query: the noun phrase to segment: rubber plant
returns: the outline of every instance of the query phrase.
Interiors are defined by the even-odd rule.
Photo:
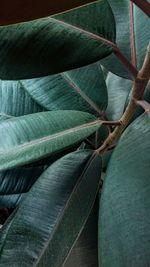
[[[149,42],[150,36],[150,0],[105,0],[93,1],[87,0],[69,1],[65,0],[57,1],[31,1],[25,0],[19,1],[15,0],[10,2],[6,0],[3,4],[0,11],[0,148],[0,221],[2,225],[0,233],[0,267],[105,267],[145,267],[150,266],[150,122],[150,46]]]

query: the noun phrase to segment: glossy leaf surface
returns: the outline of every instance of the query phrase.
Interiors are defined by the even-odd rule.
[[[32,162],[46,157],[55,152],[60,151],[78,143],[90,135],[94,132],[101,126],[102,122],[98,120],[91,114],[77,111],[50,111],[48,112],[44,112],[23,116],[16,118],[6,120],[0,123],[0,138],[1,142],[0,151],[0,170],[3,170]]]
[[[115,40],[115,27],[114,18],[107,0],[102,0],[63,14],[58,15],[55,17],[49,17],[29,22],[6,26],[1,26],[0,29],[0,78],[9,80],[18,79],[26,79],[44,76],[61,72],[86,65],[105,57],[112,52],[112,48],[102,42],[100,36],[110,40]]]
[[[108,105],[106,111],[107,116],[109,120],[115,121],[120,120],[121,116],[122,116],[124,111],[126,107],[126,104],[128,100],[128,97],[131,91],[132,87],[132,83],[130,80],[124,79],[113,74],[114,73],[109,72],[106,79],[106,82],[108,94]]]
[[[39,166],[41,167],[35,166],[37,167],[23,167],[10,170],[6,171],[0,172],[0,208],[14,208],[18,205],[22,198],[25,193],[28,192],[31,187],[44,170],[44,166]]]
[[[24,89],[19,81],[0,81],[0,114],[5,116],[20,116],[32,113],[39,112],[44,110],[41,106],[36,103]]]
[[[1,239],[0,266],[9,266],[11,261],[16,267],[25,266],[50,266],[57,267],[62,265],[66,258],[75,241],[78,237],[89,215],[95,199],[99,184],[101,168],[101,158],[98,156],[94,156],[92,151],[87,150],[71,153],[57,161],[46,170],[36,182],[19,207],[15,215],[9,224],[4,226],[4,231],[1,232]],[[22,245],[20,247],[20,241]]]
[[[100,116],[107,106],[107,90],[102,71],[100,65],[98,63],[67,72],[61,73],[62,74],[53,75],[42,78],[26,80],[21,81],[21,83],[25,89],[32,97],[35,101],[48,110],[58,110],[62,109],[73,110],[79,110],[95,114],[95,115]]]
[[[149,32],[150,25],[150,21],[148,17],[135,5],[131,1],[125,0],[120,1],[118,0],[107,0],[110,4],[114,14],[116,22],[116,42],[121,51],[129,60],[131,62],[139,69],[140,69],[143,63],[147,48],[150,38],[150,30]],[[104,66],[109,70],[115,74],[125,78],[132,79],[130,74],[124,66],[117,60],[116,56],[111,55],[108,59],[104,60]],[[150,1],[148,0],[149,4]]]
[[[130,266],[143,267],[149,266],[150,260],[150,223],[149,225],[150,217],[150,174],[150,126],[150,117],[144,113],[128,127],[122,136],[110,160],[104,182],[100,204],[99,231],[99,258],[101,267],[107,267],[109,266],[114,267],[119,266],[126,267]]]
[[[98,247],[97,249],[98,243],[98,202],[97,200],[85,225],[82,232],[69,255],[64,265],[64,267],[98,267]]]
[[[20,193],[24,193],[28,191],[37,179],[41,174],[44,168],[45,167],[33,167],[29,168],[21,167],[23,168],[18,168],[8,171],[0,172],[0,196],[2,195],[15,194]]]

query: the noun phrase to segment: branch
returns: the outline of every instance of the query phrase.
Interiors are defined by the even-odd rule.
[[[136,109],[137,105],[137,101],[143,98],[144,92],[150,78],[150,44],[149,44],[145,58],[143,65],[141,69],[138,73],[137,77],[134,82],[133,85],[132,91],[132,95],[129,103],[124,114],[123,115],[120,121],[121,121],[121,125],[116,127],[114,131],[115,132],[110,133],[110,134],[103,144],[100,148],[98,148],[96,152],[101,153],[108,149],[112,144],[117,141],[120,136],[131,120]]]

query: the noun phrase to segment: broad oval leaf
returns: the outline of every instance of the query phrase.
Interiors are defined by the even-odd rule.
[[[55,0],[51,1],[47,0],[42,1],[32,0],[32,2],[27,0],[22,0],[21,2],[18,0],[13,0],[13,2],[8,0],[5,0],[2,5],[0,11],[0,25],[12,24],[15,23],[19,22],[32,20],[38,18],[46,16],[49,16],[56,13],[62,12],[75,7],[87,4],[87,3],[95,1],[96,0],[79,0],[75,1],[61,0],[61,3],[59,0]]]
[[[48,76],[47,77],[20,81],[20,82],[28,93],[32,96],[32,98],[42,106],[48,110],[58,110],[62,109],[73,110],[79,110],[87,112],[92,113],[97,116],[101,116],[103,111],[107,108],[107,90],[102,71],[100,65],[97,63],[91,65],[70,71],[59,74]]]
[[[19,117],[6,120],[0,123],[0,170],[4,170],[12,168],[21,165],[27,164],[46,157],[55,152],[60,151],[78,143],[93,133],[102,125],[102,121],[98,120],[91,114],[78,111],[51,111],[47,112],[43,112]]]
[[[150,260],[150,189],[150,117],[144,113],[128,127],[122,136],[110,160],[107,171],[102,192],[102,197],[100,203],[99,232],[99,258],[101,267],[107,267],[109,266],[114,267],[119,266],[126,267],[130,266],[143,267],[149,266]]]
[[[0,78],[10,80],[35,78],[36,77],[40,77],[61,72],[86,65],[105,57],[112,52],[112,48],[104,43],[101,38],[102,37],[114,41],[115,39],[115,24],[113,15],[110,6],[106,0],[103,0],[87,5],[69,12],[58,15],[55,17],[49,17],[29,22],[6,26],[0,26]]]
[[[1,238],[0,266],[9,266],[12,261],[15,267],[26,266],[34,266],[38,267],[43,266],[49,266],[58,267],[62,265],[76,240],[80,234],[90,213],[92,207],[99,187],[101,167],[101,159],[98,155],[92,154],[94,152],[87,150],[71,153],[57,161],[47,169],[37,181],[19,207],[16,213],[9,224],[4,225],[4,233],[2,227]]]
[[[131,1],[125,0],[120,1],[118,0],[108,0],[109,3],[113,11],[115,17],[116,23],[116,42],[122,53],[139,69],[141,68],[143,63],[147,48],[150,38],[150,30],[149,32],[150,25],[150,21],[148,17],[135,5]],[[107,60],[102,61],[107,69],[115,74],[128,79],[132,79],[131,75],[125,67],[117,59],[115,55],[110,55]],[[149,4],[150,1],[148,0]]]
[[[36,103],[24,89],[19,81],[0,81],[0,115],[5,116],[3,117],[12,116],[20,116],[28,114],[33,113],[39,112],[45,110],[41,106]]]

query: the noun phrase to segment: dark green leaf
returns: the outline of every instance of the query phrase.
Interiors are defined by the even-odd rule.
[[[71,153],[57,161],[47,169],[37,181],[19,207],[15,215],[9,224],[4,225],[4,231],[1,232],[1,249],[0,266],[10,266],[10,261],[15,267],[36,266],[36,267],[49,266],[58,267],[62,265],[71,249],[81,232],[89,215],[94,202],[99,185],[101,168],[101,158],[89,150],[84,150]]]
[[[12,170],[0,172],[0,208],[15,208],[19,203],[23,196],[31,187],[44,170],[44,166],[39,166],[41,167],[36,166],[38,167],[27,167],[17,168]]]
[[[96,202],[93,209],[80,236],[68,257],[64,265],[64,267],[98,267],[98,236],[98,209],[97,200]]]
[[[42,78],[21,81],[21,83],[25,89],[32,97],[35,101],[48,110],[58,110],[62,109],[73,110],[79,110],[96,114],[94,115],[100,116],[107,106],[107,90],[106,86],[101,69],[100,65],[97,63],[71,71],[55,75]]]
[[[99,258],[101,267],[119,267],[117,266],[126,267],[132,266],[141,267],[145,267],[149,266],[150,260],[150,181],[150,118],[147,114],[143,114],[126,129],[119,142],[110,160],[108,167],[106,176],[104,180],[104,184],[100,206],[99,231]]]
[[[26,193],[22,193],[18,194],[14,194],[2,195],[0,197],[0,208],[16,208],[19,204],[21,201],[23,197]]]
[[[125,0],[107,0],[110,4],[114,14],[116,22],[116,42],[118,46],[123,53],[130,61],[140,69],[143,63],[150,37],[150,30],[149,32],[150,25],[150,21],[148,17],[135,5],[131,1]],[[111,55],[108,59],[104,60],[104,66],[109,70],[117,75],[130,79],[132,79],[130,74],[114,55]],[[133,16],[132,13],[132,4],[133,6]]]
[[[102,121],[98,120],[91,114],[78,111],[50,111],[48,112],[42,112],[11,119],[6,120],[0,123],[0,170],[4,170],[29,163],[40,159],[45,158],[51,154],[67,148],[78,143],[96,131],[102,125]]]
[[[3,195],[15,194],[20,193],[24,193],[28,191],[37,179],[41,174],[44,169],[44,167],[33,167],[29,168],[21,167],[23,168],[19,168],[7,171],[1,172],[0,173],[0,196]]]
[[[106,0],[101,0],[69,12],[58,15],[55,17],[49,17],[29,22],[0,27],[0,75],[1,79],[13,80],[14,79],[26,79],[44,76],[57,73],[79,67],[89,64],[107,56],[112,52],[112,48],[103,42],[100,37],[115,41],[115,24],[113,15],[110,6]]]

